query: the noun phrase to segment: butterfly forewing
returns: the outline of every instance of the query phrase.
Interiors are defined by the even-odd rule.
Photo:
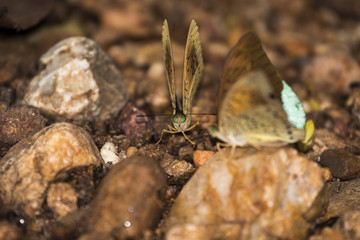
[[[266,55],[262,47],[261,42],[259,38],[255,33],[249,32],[242,37],[239,41],[232,49],[229,54],[227,58],[224,66],[223,75],[220,83],[220,87],[218,103],[219,108],[221,104],[226,93],[230,88],[235,81],[241,76],[251,71],[259,69],[263,70],[269,79],[274,90],[274,97],[280,99],[281,95],[282,86],[282,82],[281,78],[276,69],[272,64]]]
[[[192,20],[190,26],[187,39],[185,51],[184,62],[183,85],[183,113],[186,115],[191,113],[192,103],[194,95],[198,86],[200,80],[202,76],[203,66],[202,51],[198,29],[195,20]]]
[[[175,115],[176,113],[176,102],[175,85],[174,64],[172,51],[170,37],[168,25],[167,20],[164,20],[162,31],[162,38],[163,48],[164,60],[165,64],[166,76],[169,88],[171,103],[172,110],[172,114]]]

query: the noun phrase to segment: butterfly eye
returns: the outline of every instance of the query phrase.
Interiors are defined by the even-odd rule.
[[[176,123],[177,123],[177,117],[175,115],[173,118],[173,122]]]
[[[217,126],[213,126],[215,125],[211,126],[208,128],[210,135],[214,137],[218,131],[218,130]]]
[[[183,123],[186,121],[186,117],[183,115],[182,114],[181,121]]]

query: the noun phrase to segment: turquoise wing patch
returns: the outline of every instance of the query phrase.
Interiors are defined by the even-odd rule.
[[[283,89],[281,93],[281,100],[282,98],[283,107],[287,115],[289,122],[293,124],[296,128],[300,129],[304,128],[306,120],[306,117],[303,106],[298,98],[290,86],[289,87],[283,79]]]

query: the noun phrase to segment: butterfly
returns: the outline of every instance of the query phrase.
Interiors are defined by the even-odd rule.
[[[161,142],[164,132],[173,133],[177,133],[181,132],[188,141],[194,145],[196,144],[186,136],[185,131],[189,131],[199,124],[197,123],[190,127],[191,121],[191,114],[193,98],[202,76],[203,68],[202,50],[199,36],[198,27],[194,19],[192,20],[190,25],[185,49],[184,64],[182,94],[182,105],[177,99],[175,88],[174,64],[169,31],[167,20],[164,20],[162,31],[162,38],[165,67],[166,77],[168,84],[170,95],[172,114],[171,121],[173,126],[168,125],[169,130],[164,129],[162,131],[160,139],[157,143]]]
[[[288,85],[281,78],[277,70],[271,63],[263,49],[259,38],[254,32],[249,32],[243,36],[235,46],[230,51],[224,65],[223,74],[220,83],[218,102],[218,122],[217,129],[212,128],[210,133],[232,147],[249,145],[257,148],[271,146],[280,146],[304,140],[305,136],[305,130],[304,128],[306,119],[303,107],[296,95]]]

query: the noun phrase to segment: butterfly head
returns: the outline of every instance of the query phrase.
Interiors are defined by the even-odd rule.
[[[211,125],[208,129],[209,134],[213,137],[217,137],[217,136],[219,132],[218,127],[215,125]]]
[[[173,125],[176,130],[181,131],[183,132],[187,130],[190,125],[191,122],[191,118],[188,116],[182,113],[175,113],[177,114],[173,115],[172,120]]]

